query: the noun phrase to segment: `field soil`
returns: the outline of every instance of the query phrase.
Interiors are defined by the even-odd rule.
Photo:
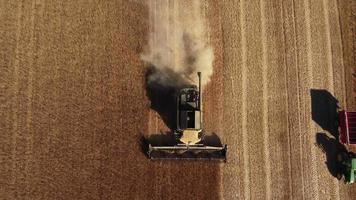
[[[338,140],[338,131],[335,122],[337,109],[356,110],[355,58],[356,36],[356,1],[350,0],[280,0],[202,1],[202,12],[207,22],[209,40],[214,50],[214,72],[203,93],[205,131],[210,134],[214,133],[229,147],[227,163],[180,161],[150,161],[143,152],[141,140],[155,134],[165,134],[169,129],[159,113],[151,108],[151,103],[145,83],[148,65],[139,58],[147,44],[149,25],[149,13],[146,4],[141,1],[128,0],[104,1],[0,0],[0,199],[236,199],[356,199],[355,185],[346,185],[339,179],[340,165],[337,161],[337,155],[348,150]],[[171,0],[166,0],[164,5],[177,5]],[[189,3],[181,1],[182,7]]]

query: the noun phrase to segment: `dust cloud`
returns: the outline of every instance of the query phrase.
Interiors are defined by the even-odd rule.
[[[155,68],[156,73],[151,73],[147,79],[147,83],[153,82],[157,82],[163,85],[172,86],[186,84],[197,84],[198,81],[197,72],[202,72],[202,87],[208,83],[213,72],[213,63],[214,57],[213,50],[208,41],[208,29],[203,14],[203,10],[200,1],[193,1],[188,5],[182,5],[179,1],[169,0],[148,0],[147,5],[149,12],[149,25],[148,44],[140,58],[151,66]]]

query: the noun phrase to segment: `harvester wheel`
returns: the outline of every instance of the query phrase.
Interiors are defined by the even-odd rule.
[[[339,125],[339,118],[337,114],[335,118],[335,124],[337,128]]]

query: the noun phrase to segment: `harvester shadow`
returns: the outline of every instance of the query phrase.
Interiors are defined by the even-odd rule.
[[[326,90],[311,89],[310,91],[312,108],[312,119],[323,129],[329,132],[337,139],[339,135],[338,130],[338,126],[337,121],[338,113],[337,111],[339,107],[338,104],[338,100],[331,94]]]
[[[150,108],[154,110],[158,113],[165,124],[169,129],[174,130],[177,128],[176,122],[177,120],[177,105],[177,101],[176,96],[180,89],[184,87],[186,82],[182,79],[180,75],[167,68],[163,70],[159,70],[154,66],[149,66],[146,72],[145,77],[145,84],[146,94],[150,101]],[[142,136],[140,140],[140,144],[142,152],[147,155],[148,147],[149,144],[156,146],[171,146],[176,144],[173,134],[170,131],[169,132],[151,135],[147,138]]]
[[[204,140],[204,144],[208,146],[222,146],[222,143],[220,139],[217,134],[213,133],[210,135],[205,135]]]
[[[146,72],[145,80],[146,86],[146,93],[151,103],[151,109],[155,110],[160,116],[166,125],[168,127],[172,130],[175,130],[177,126],[176,125],[177,116],[176,103],[177,105],[176,95],[179,91],[179,90],[187,85],[186,83],[180,75],[168,69],[162,70],[158,70],[154,66],[150,66]]]
[[[143,136],[141,136],[140,141],[141,150],[147,157],[147,153],[149,149],[149,144],[151,144],[153,146],[173,146],[177,144],[172,133],[171,132],[168,132],[164,133],[152,135],[149,135],[151,136],[147,138]]]
[[[330,173],[335,177],[340,180],[342,178],[344,170],[343,160],[341,159],[343,154],[344,155],[349,153],[348,152],[345,146],[340,143],[337,139],[330,137],[327,134],[323,133],[317,133],[316,136],[316,140],[317,144],[322,151],[326,154],[326,164]]]
[[[153,146],[171,146],[176,144],[176,142],[172,133],[170,132],[165,132],[167,133],[163,133],[152,135],[151,135],[147,138],[143,136],[141,139],[141,144],[148,146],[148,144],[151,144]]]

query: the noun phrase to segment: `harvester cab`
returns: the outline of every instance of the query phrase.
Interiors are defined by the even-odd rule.
[[[202,136],[201,117],[201,113],[200,96],[196,86],[191,86],[180,90],[179,95],[177,99],[177,128],[174,132],[175,138],[180,142],[186,145],[191,145],[196,144],[201,141]]]
[[[149,143],[148,155],[150,159],[179,159],[202,160],[221,160],[226,161],[227,145],[213,146],[206,145],[204,142],[202,107],[201,103],[202,99],[201,90],[201,73],[198,71],[199,83],[199,87],[194,85],[186,87],[178,91],[177,98],[176,113],[177,115],[176,130],[172,130],[176,143],[170,146],[153,146]]]

